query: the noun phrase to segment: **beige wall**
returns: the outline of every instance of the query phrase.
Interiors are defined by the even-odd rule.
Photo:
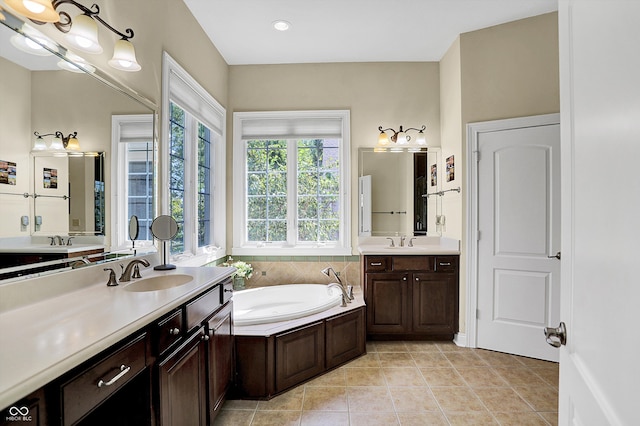
[[[242,111],[308,110],[319,109],[349,109],[351,113],[351,182],[352,192],[357,186],[358,147],[371,147],[377,144],[378,126],[398,128],[399,125],[415,127],[426,124],[428,143],[439,147],[440,141],[439,72],[437,62],[421,63],[349,63],[231,66],[229,76],[229,104],[227,110],[228,118],[227,207],[228,211],[227,220],[228,230],[227,241],[231,242],[232,212],[231,184],[232,150],[232,113]],[[357,214],[352,213],[352,243],[356,253],[355,245],[357,241]],[[352,197],[352,212],[356,212],[356,198]]]
[[[441,61],[441,114],[443,159],[454,153],[456,161],[456,177],[454,182],[444,184],[444,188],[461,186],[461,194],[449,193],[443,199],[443,211],[447,216],[447,227],[444,235],[460,239],[462,243],[460,295],[460,315],[461,331],[465,331],[466,276],[467,272],[465,259],[466,249],[464,238],[466,230],[466,153],[467,148],[466,125],[475,122],[559,112],[559,62],[557,13],[551,13],[462,34]]]

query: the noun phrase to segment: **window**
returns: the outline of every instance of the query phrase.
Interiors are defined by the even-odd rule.
[[[166,176],[163,188],[163,212],[172,216],[178,222],[178,235],[171,241],[170,248],[174,261],[185,261],[189,264],[198,265],[225,256],[225,201],[224,197],[225,173],[225,149],[224,132],[225,110],[191,77],[165,53],[163,67],[163,82],[167,87],[163,90],[164,122],[168,142],[165,152]]]
[[[123,176],[125,179],[114,179],[117,183],[112,189],[115,200],[112,204],[112,233],[111,242],[112,250],[131,248],[128,232],[128,219],[133,215],[137,215],[139,226],[139,233],[136,242],[136,247],[151,245],[153,239],[150,233],[149,228],[155,214],[154,205],[154,160],[155,150],[154,145],[153,114],[142,114],[140,115],[112,115],[112,151],[114,156],[112,162],[112,176]]]
[[[271,255],[312,254],[350,255],[349,154],[349,111],[301,111],[297,112],[255,112],[234,114],[234,238],[233,254],[267,254]]]

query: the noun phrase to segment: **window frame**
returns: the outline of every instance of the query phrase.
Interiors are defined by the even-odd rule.
[[[304,255],[351,255],[351,184],[350,167],[351,163],[350,152],[350,110],[320,110],[318,111],[308,111],[238,112],[233,114],[233,244],[231,255],[258,255],[281,256]],[[288,191],[294,190],[295,194],[288,194],[287,207],[296,211],[293,223],[288,223],[287,241],[283,243],[273,242],[252,242],[247,240],[247,184],[246,177],[247,171],[246,142],[241,135],[244,121],[259,120],[263,122],[272,119],[279,120],[286,119],[317,120],[340,119],[341,142],[339,151],[340,177],[340,189],[339,193],[341,209],[340,216],[340,239],[336,242],[292,243],[291,239],[297,228],[298,219],[295,201],[297,194],[295,181],[288,179]],[[322,137],[310,137],[301,136],[278,138],[292,141],[303,139],[322,139]],[[297,163],[288,168],[288,176],[297,176]],[[290,146],[296,143],[291,142],[288,147],[289,152],[296,151]]]
[[[169,173],[170,169],[170,103],[172,102],[189,114],[195,122],[200,122],[210,129],[212,142],[210,151],[212,172],[211,177],[210,220],[213,244],[198,248],[197,215],[197,201],[198,195],[197,180],[198,146],[185,146],[185,156],[189,155],[185,169],[190,171],[184,175],[185,190],[184,223],[185,252],[170,256],[170,262],[184,266],[199,266],[226,256],[226,203],[225,196],[226,160],[226,110],[189,74],[166,52],[163,52],[162,133],[164,141],[161,153],[162,159],[160,194],[161,198],[160,209],[161,214],[170,214],[170,197],[169,193],[170,179]],[[197,143],[197,124],[195,125],[195,134],[185,135],[185,140]]]

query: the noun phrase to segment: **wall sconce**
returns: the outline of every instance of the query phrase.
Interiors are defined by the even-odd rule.
[[[63,151],[67,150],[72,151],[80,151],[80,146],[77,137],[77,132],[74,132],[65,137],[63,133],[59,131],[48,134],[39,134],[36,130],[34,133],[35,137],[32,151],[39,151],[47,150],[54,151]],[[54,136],[49,145],[48,146],[43,138],[47,136]]]
[[[50,21],[60,31],[65,33],[65,40],[74,48],[85,53],[98,54],[104,51],[98,40],[98,22],[121,38],[115,42],[113,56],[107,63],[113,68],[124,71],[132,72],[142,70],[136,59],[134,45],[129,41],[134,35],[132,28],[127,28],[124,33],[117,30],[99,16],[100,10],[99,6],[95,4],[88,8],[74,0],[5,0],[7,5],[20,14],[28,18],[36,24],[44,24]],[[65,11],[57,11],[62,4],[71,4],[78,8],[82,13],[73,18]]]
[[[378,146],[384,146],[388,145],[392,142],[397,145],[408,145],[411,143],[412,137],[406,133],[410,131],[417,131],[418,133],[415,143],[422,146],[426,145],[426,138],[424,132],[427,128],[423,124],[421,128],[409,128],[405,130],[400,126],[397,132],[391,128],[383,129],[381,125],[379,128],[380,134],[378,140]],[[390,130],[393,134],[389,137],[387,133]]]

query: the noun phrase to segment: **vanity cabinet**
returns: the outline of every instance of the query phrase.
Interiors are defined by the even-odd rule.
[[[233,324],[232,315],[233,309],[232,302],[229,301],[206,323],[206,332],[209,337],[208,350],[208,363],[209,371],[208,375],[209,385],[208,412],[209,420],[209,424],[213,424],[214,419],[219,412],[224,401],[225,397],[233,382],[234,361],[233,352]]]
[[[365,301],[367,305],[367,315],[366,334],[369,339],[416,339],[451,340],[458,329],[458,319],[459,255],[433,256],[398,255],[392,256],[364,255],[362,259]]]

